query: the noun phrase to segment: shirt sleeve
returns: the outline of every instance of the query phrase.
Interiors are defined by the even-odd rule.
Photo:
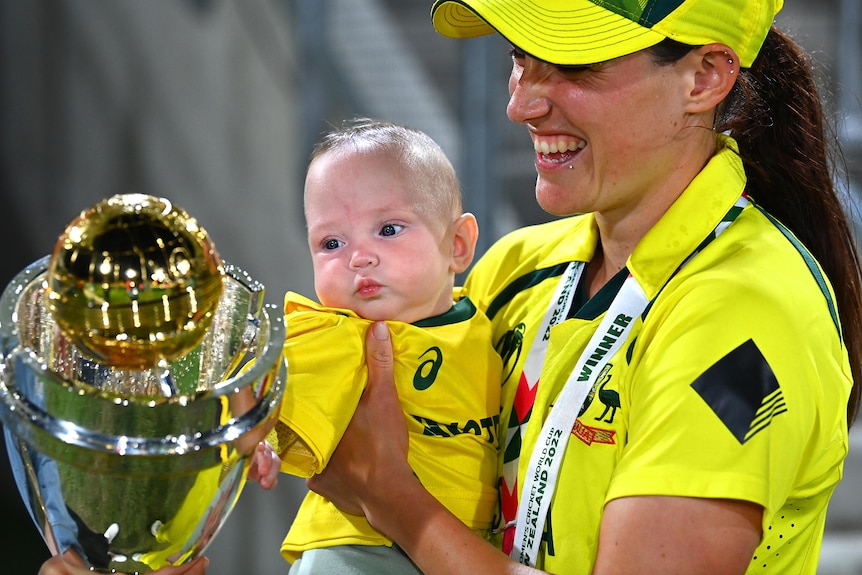
[[[843,414],[838,405],[848,392],[847,365],[836,326],[822,320],[824,314],[810,303],[776,296],[771,287],[754,288],[741,277],[738,285],[715,282],[693,283],[686,289],[678,289],[650,311],[631,358],[631,404],[628,437],[607,498],[646,494],[738,499],[755,502],[767,508],[766,518],[785,502],[792,490],[807,486],[814,492],[835,481],[836,461],[841,461],[845,449],[839,420],[817,421],[824,414]]]
[[[284,351],[288,367],[288,377],[279,418],[279,425],[283,437],[289,437],[288,429],[298,440],[288,442],[287,450],[282,452],[281,470],[287,473],[307,477],[322,470],[328,462],[354,412],[366,383],[367,375],[363,351],[364,333],[360,323],[347,316],[329,312],[305,310],[292,312],[286,316],[287,334]]]

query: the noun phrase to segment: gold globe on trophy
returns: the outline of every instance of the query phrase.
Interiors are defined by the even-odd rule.
[[[189,214],[166,199],[140,194],[127,194],[111,197],[82,212],[66,229],[56,243],[49,266],[47,295],[51,312],[59,328],[80,350],[103,364],[126,369],[145,369],[181,356],[199,344],[208,328],[222,292],[223,266],[210,237]]]
[[[245,484],[251,455],[277,419],[287,375],[282,349],[286,331],[280,309],[264,302],[264,286],[237,267],[221,260],[210,238],[193,217],[166,199],[127,193],[106,199],[83,211],[61,234],[53,251],[18,273],[0,294],[0,420],[14,479],[26,507],[52,555],[72,555],[93,572],[136,575],[187,562],[203,553],[231,512]]]

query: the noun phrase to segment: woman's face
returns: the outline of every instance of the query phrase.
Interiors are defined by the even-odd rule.
[[[555,215],[595,212],[622,217],[634,213],[655,194],[667,193],[668,186],[677,186],[675,171],[693,158],[690,138],[712,138],[708,131],[697,127],[683,111],[686,95],[692,90],[692,81],[678,64],[659,66],[643,51],[596,65],[571,67],[558,66],[541,61],[514,49],[512,70],[509,82],[510,100],[507,111],[509,118],[528,127],[536,150],[535,164],[538,172],[536,195],[540,207]],[[678,189],[677,194],[685,187],[686,181]]]

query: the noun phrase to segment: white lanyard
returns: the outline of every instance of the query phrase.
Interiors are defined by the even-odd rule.
[[[629,332],[637,317],[646,307],[648,300],[644,292],[633,276],[629,275],[605,315],[574,368],[545,422],[529,462],[517,514],[515,536],[512,557],[527,565],[534,566],[540,545],[546,516],[556,487],[560,466],[568,441],[582,405],[601,371],[626,340]]]
[[[517,511],[513,548],[509,556],[526,565],[535,566],[546,519],[557,483],[560,467],[570,435],[586,398],[602,370],[625,342],[637,317],[643,313],[649,302],[644,291],[633,276],[629,274],[580,357],[542,427],[541,432],[532,452],[525,476]],[[559,322],[567,313],[573,292],[584,266],[582,262],[572,262],[566,269],[537,333],[535,341],[525,361],[524,373],[533,385],[539,378],[546,353],[551,327]],[[748,203],[747,197],[742,196],[705,241],[680,265],[680,270],[708,243],[724,231]]]
[[[515,398],[515,403],[523,403],[526,409],[532,409],[532,400],[525,400],[524,397],[531,397],[539,381],[550,336],[550,329],[565,318],[571,305],[585,265],[584,262],[574,261],[568,264],[555,290],[523,364],[518,391]],[[503,548],[505,552],[511,552],[511,543],[516,521],[518,494],[517,485],[518,465],[519,457],[503,463],[501,482],[501,512],[504,525],[501,530],[507,533],[503,538]],[[520,424],[508,427],[506,431],[505,447],[511,445],[515,442],[520,446],[521,428]]]
[[[538,382],[544,362],[551,328],[562,321],[567,315],[584,267],[584,262],[575,261],[569,263],[559,282],[548,309],[539,327],[533,344],[524,362],[523,372],[527,380],[528,385],[531,389]]]

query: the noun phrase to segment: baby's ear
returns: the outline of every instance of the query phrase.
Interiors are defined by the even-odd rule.
[[[453,245],[451,270],[455,273],[460,273],[466,270],[472,262],[475,254],[475,248],[478,237],[478,224],[475,216],[470,213],[464,213],[452,223],[452,239]]]

